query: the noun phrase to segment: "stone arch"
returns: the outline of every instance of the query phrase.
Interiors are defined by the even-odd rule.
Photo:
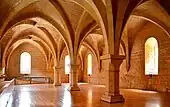
[[[19,46],[24,43],[29,43],[33,45],[39,49],[44,55],[45,56],[46,56],[46,54],[43,48],[37,43],[33,41],[28,39],[26,39],[22,40],[24,39],[20,40],[16,42],[11,46],[11,48],[9,48],[10,51],[7,52],[9,52],[7,56],[8,57],[3,56],[3,60],[6,60],[6,67],[8,68],[9,59],[15,49]],[[46,62],[47,62],[47,57],[45,57]],[[16,47],[14,48],[12,48],[12,47]],[[3,64],[3,66],[4,66],[4,65]]]
[[[169,16],[168,14],[161,5],[156,1],[146,1],[146,2],[142,4],[135,8],[131,15],[137,17],[139,17],[151,22],[152,23],[153,23],[165,31],[166,34],[170,36],[170,30],[169,25],[170,27],[169,19],[170,21]],[[158,11],[156,12],[160,14],[157,14],[156,15],[155,11]]]
[[[133,10],[131,14],[131,17],[141,18],[154,24],[163,30],[166,34],[170,36],[170,32],[169,25],[170,27],[169,19],[170,21],[168,13],[165,10],[157,1],[154,0],[152,1],[147,0],[149,1],[141,1]],[[129,55],[126,57],[128,60],[129,65],[128,70],[130,67],[130,55],[132,53],[128,53]],[[154,12],[157,11],[159,12]],[[127,20],[128,21],[130,18]],[[133,46],[133,41],[132,44]],[[157,14],[158,13],[160,14]]]
[[[95,20],[102,30],[103,35],[105,40],[106,54],[108,51],[108,44],[107,40],[108,42],[107,32],[108,28],[107,30],[107,21],[106,10],[105,6],[102,1],[94,1],[96,0],[90,1],[74,0],[69,0],[69,1],[77,4],[86,10]],[[99,11],[100,10],[102,11]]]
[[[87,37],[90,33],[91,32],[97,27],[96,21],[95,23],[94,21],[91,23],[85,28],[84,29],[81,33],[80,36],[80,40],[78,44],[79,44],[80,47],[81,45],[85,39],[86,37],[87,39]]]
[[[122,51],[122,54],[126,56],[126,46],[125,46],[125,43],[123,42],[123,40],[121,40],[121,42],[120,42],[120,48],[119,48],[119,52]],[[119,54],[120,54],[120,53]]]
[[[59,14],[60,14],[62,18],[61,19],[64,23],[64,27],[68,29],[67,30],[70,32],[68,33],[72,36],[69,38],[73,40],[72,41],[74,40],[74,38],[72,39],[71,37],[74,37],[75,36],[74,32],[74,31],[68,17],[66,13],[63,8],[58,1],[54,0],[49,0],[54,6],[57,10]],[[74,36],[73,36],[73,35],[74,35]]]
[[[87,43],[85,41],[82,45],[84,46],[92,52],[97,59],[98,64],[99,66],[100,64],[100,58],[99,53],[92,47]],[[100,70],[100,65],[99,67]]]
[[[11,39],[8,43],[6,47],[8,47],[9,47],[12,42],[14,40],[18,37],[22,36],[23,34],[26,35],[36,35],[40,38],[42,39],[40,40],[46,41],[47,45],[51,47],[49,48],[52,50],[53,55],[55,55],[55,52],[53,47],[52,47],[53,46],[49,44],[45,39],[41,38],[41,34],[43,34],[44,36],[46,36],[45,32],[44,34],[43,33],[42,30],[40,35],[40,33],[39,33],[34,30],[32,29],[34,28],[30,28],[28,29],[27,29],[23,31],[18,32],[16,35],[14,35],[13,39]],[[5,49],[4,54],[6,51]],[[38,28],[37,29],[38,31]],[[39,30],[40,32],[40,29]],[[6,48],[6,49],[7,49],[8,48]]]
[[[5,32],[7,31],[3,31],[7,28],[5,27],[9,24],[9,20],[10,22],[13,18],[18,12],[19,11],[22,9],[38,1],[36,0],[30,0],[32,1],[26,0],[28,1],[23,1],[19,3],[16,4],[18,5],[13,6],[13,9],[12,7],[9,11],[8,9],[9,12],[6,12],[9,14],[6,14],[6,18],[2,21],[4,24],[2,24],[0,31],[0,39],[1,37],[4,33]],[[17,9],[18,11],[16,11]]]
[[[52,25],[57,28],[58,31],[60,36],[61,36],[64,41],[66,45],[69,49],[69,51],[72,51],[70,49],[72,49],[72,45],[69,41],[69,38],[68,40],[66,35],[68,35],[60,25],[60,24],[54,21],[53,19],[46,15],[40,12],[37,12],[33,13],[26,14],[28,13],[26,13],[21,16],[16,17],[11,21],[9,23],[6,27],[7,28],[3,31],[6,32],[9,27],[10,29],[14,27],[16,23],[24,20],[25,20],[29,18],[40,17],[44,19],[45,20],[50,23],[50,21]]]
[[[45,43],[45,47],[48,47],[48,51],[49,49],[55,58],[55,53],[53,51],[49,46],[50,45],[46,44],[46,42],[38,37],[34,36],[34,38],[40,39],[43,43],[44,45]],[[3,56],[6,55],[7,51],[10,46],[10,45],[12,42],[12,41],[8,43],[4,51]],[[2,61],[4,65],[5,64],[4,60],[5,62],[4,57]],[[23,34],[21,33],[22,34],[18,34],[18,36]],[[32,34],[32,33],[31,32],[31,34]]]

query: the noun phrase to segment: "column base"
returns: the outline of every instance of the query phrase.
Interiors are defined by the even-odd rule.
[[[53,83],[54,86],[61,86],[61,83]]]
[[[70,91],[80,91],[80,88],[77,86],[71,86],[67,89]]]
[[[108,95],[104,94],[101,98],[101,100],[109,103],[120,103],[125,101],[125,100],[122,95],[118,95],[114,96],[112,95]]]

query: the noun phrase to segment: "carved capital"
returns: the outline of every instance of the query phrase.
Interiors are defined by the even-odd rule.
[[[105,70],[109,71],[110,72],[119,72],[119,69],[122,62],[125,58],[125,56],[121,55],[117,56],[115,55],[107,54],[105,55],[100,57],[101,60],[105,61]]]
[[[59,70],[63,67],[59,67],[53,66],[53,70]]]
[[[101,60],[111,60],[109,59],[116,60],[124,60],[125,58],[125,56],[123,55],[114,55],[110,54],[106,54],[100,57]]]

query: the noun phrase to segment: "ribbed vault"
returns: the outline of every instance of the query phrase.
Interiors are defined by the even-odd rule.
[[[19,46],[26,42],[33,45],[39,49],[43,53],[46,58],[47,62],[54,67],[50,69],[59,69],[58,65],[59,65],[64,51],[67,50],[67,51],[71,58],[71,65],[78,65],[77,59],[80,58],[82,61],[85,52],[90,51],[96,58],[99,66],[101,65],[102,57],[107,57],[106,59],[113,57],[126,57],[127,71],[130,67],[130,60],[131,52],[134,42],[137,33],[149,22],[153,23],[161,29],[168,35],[170,35],[170,20],[169,16],[170,10],[170,4],[169,0],[10,0],[10,2],[6,0],[0,0],[0,53],[1,57],[0,62],[1,67],[0,68],[8,66],[8,60],[13,51]],[[109,63],[107,67],[108,69],[113,68]],[[71,74],[76,76],[76,73]]]

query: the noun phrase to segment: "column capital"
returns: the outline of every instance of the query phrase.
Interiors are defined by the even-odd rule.
[[[115,60],[121,60],[125,59],[125,56],[123,55],[116,55],[110,54],[106,54],[102,56],[99,58],[102,60],[114,59]]]
[[[100,57],[100,59],[104,61],[105,61],[105,68],[107,69],[104,69],[110,72],[114,72],[112,71],[117,72],[119,72],[119,69],[122,62],[125,58],[125,56],[123,55],[118,55],[106,54]]]
[[[56,69],[58,70],[62,68],[63,67],[57,67]]]
[[[54,66],[53,65],[53,69],[56,69],[58,67]]]
[[[53,66],[53,69],[61,69],[63,67],[59,67]]]
[[[77,67],[81,65],[78,64],[70,64],[71,67]]]
[[[70,68],[72,69],[71,72],[77,72],[77,68],[81,65],[75,64],[70,64]]]

